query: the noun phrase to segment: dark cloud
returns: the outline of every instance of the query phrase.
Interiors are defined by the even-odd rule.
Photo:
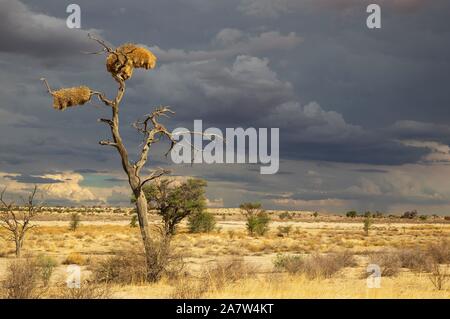
[[[32,11],[26,6],[18,0],[3,0],[0,4],[0,28],[2,31],[0,34],[0,42],[4,44],[0,47],[0,51],[37,57],[45,59],[53,59],[75,54],[80,55],[80,51],[90,51],[95,50],[95,45],[87,39],[87,33],[76,29],[67,29],[65,20]]]
[[[74,170],[75,173],[86,174],[101,174],[106,173],[109,171],[101,170],[90,169],[88,168],[83,168],[85,169],[80,169]]]
[[[315,192],[304,197],[319,200],[327,197],[378,205],[400,201],[402,196],[354,195],[357,189],[344,193],[335,191],[357,184],[358,177],[382,178],[386,170],[397,169],[409,164],[429,165],[448,160],[445,148],[450,142],[448,84],[450,80],[448,1],[383,1],[383,29],[374,31],[365,28],[365,1],[347,0],[331,1],[261,0],[175,1],[155,0],[150,3],[141,0],[81,1],[83,30],[68,30],[65,25],[67,3],[53,0],[32,1],[5,0],[0,3],[0,65],[2,72],[0,79],[0,171],[12,176],[21,171],[24,177],[38,176],[47,171],[68,171],[83,174],[110,174],[115,176],[122,171],[116,151],[98,146],[98,140],[108,137],[108,129],[96,123],[96,118],[109,116],[109,110],[93,104],[64,112],[55,112],[39,78],[45,75],[54,88],[84,84],[113,96],[116,84],[105,71],[104,56],[83,55],[80,51],[92,51],[99,48],[86,38],[86,30],[95,30],[115,46],[131,40],[153,49],[159,58],[158,68],[151,71],[137,71],[129,83],[122,110],[122,133],[133,159],[137,154],[136,149],[142,141],[129,124],[159,104],[169,105],[178,113],[166,123],[171,127],[184,126],[190,128],[194,119],[203,119],[205,127],[280,127],[282,166],[277,176],[260,177],[255,169],[244,166],[200,168],[175,166],[162,156],[168,145],[157,145],[149,167],[163,165],[189,175],[193,172],[210,180],[214,198],[223,198],[227,206],[237,205],[244,195],[256,200],[266,193],[284,192],[294,189],[296,194],[302,182]],[[429,203],[427,198],[415,193],[409,197]],[[428,187],[417,187],[424,194]],[[319,196],[325,190],[329,195]]]
[[[105,179],[104,180],[104,181],[114,183],[120,183],[127,182],[127,180],[126,179],[116,178],[107,178]]]
[[[382,174],[384,173],[388,173],[388,171],[387,170],[379,169],[370,168],[366,168],[364,169],[354,169],[353,171],[357,172],[366,173],[378,173]]]
[[[35,176],[24,174],[23,174],[16,176],[11,175],[3,176],[7,179],[13,180],[21,183],[32,184],[50,184],[61,183],[64,181],[39,176]]]

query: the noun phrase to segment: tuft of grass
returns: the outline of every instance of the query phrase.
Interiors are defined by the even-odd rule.
[[[64,265],[69,265],[74,264],[80,266],[85,265],[86,263],[86,258],[80,254],[76,252],[73,252],[69,254],[63,262]]]
[[[327,254],[328,255],[313,254],[309,256],[302,256],[298,255],[288,256],[279,254],[274,261],[275,270],[283,270],[292,274],[302,274],[311,279],[329,278],[338,272],[343,268],[348,267],[355,266],[356,264],[354,257],[351,253],[345,251],[343,252]]]

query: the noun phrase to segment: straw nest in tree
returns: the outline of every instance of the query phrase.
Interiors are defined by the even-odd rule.
[[[116,50],[108,55],[106,64],[108,72],[118,76],[125,80],[129,79],[132,75],[134,68],[140,68],[151,69],[155,68],[157,59],[155,55],[149,50],[145,48],[137,46],[133,44],[124,44],[116,49]]]
[[[82,105],[89,101],[90,101],[92,93],[89,87],[83,86],[78,87],[66,88],[58,90],[51,92],[53,99],[53,107],[58,110],[63,110],[69,107],[78,105]]]

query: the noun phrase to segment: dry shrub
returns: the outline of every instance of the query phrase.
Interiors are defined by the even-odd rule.
[[[203,283],[199,280],[186,278],[182,278],[184,279],[179,280],[175,286],[171,294],[171,298],[176,299],[198,299],[202,297],[208,291],[208,287]]]
[[[177,299],[197,299],[203,297],[208,291],[217,291],[223,289],[226,285],[235,283],[241,280],[248,278],[256,272],[256,268],[244,262],[243,258],[233,258],[215,263],[204,268],[200,277],[194,278],[186,276],[178,280],[172,293],[171,297]]]
[[[244,262],[243,258],[234,258],[218,262],[206,268],[203,272],[201,281],[211,289],[219,290],[220,289],[227,284],[234,283],[238,281],[249,277],[256,272],[255,267],[248,264]]]
[[[86,259],[81,254],[74,252],[73,252],[69,254],[63,262],[64,265],[69,265],[74,264],[80,266],[85,265],[86,263]]]
[[[94,281],[84,280],[86,281],[81,282],[79,288],[70,288],[66,286],[60,286],[54,293],[51,297],[61,299],[105,299],[110,298],[111,294],[111,289],[110,285],[102,283],[98,283]]]
[[[276,258],[273,263],[274,263],[275,269],[279,271],[285,271],[292,274],[296,274],[304,271],[304,258],[301,256],[297,255],[289,256],[278,254]]]
[[[39,273],[39,267],[35,259],[28,257],[24,259],[18,259],[11,262],[8,267],[6,278],[2,285],[3,291],[2,295],[9,299],[32,299],[39,298],[42,292],[38,285]]]
[[[92,93],[89,87],[83,86],[78,87],[66,88],[55,91],[51,93],[53,97],[53,107],[58,110],[63,110],[69,107],[78,105],[82,105],[91,100]]]
[[[428,277],[433,285],[437,290],[441,290],[445,289],[445,286],[447,282],[450,278],[450,274],[448,271],[448,267],[441,265],[436,261],[431,261],[428,265],[428,270],[430,273]]]
[[[401,259],[396,251],[385,251],[373,253],[370,257],[370,264],[375,264],[379,266],[381,271],[381,276],[386,277],[394,276],[398,274],[402,265]]]
[[[170,250],[169,246],[160,242],[153,242],[153,262],[149,268],[150,274],[147,274],[146,257],[143,249],[134,248],[127,251],[119,251],[113,256],[107,258],[92,266],[93,276],[97,282],[101,282],[123,284],[141,284],[149,281],[156,282],[164,275],[171,279],[175,278],[182,273],[185,265],[182,256]]]
[[[143,252],[139,250],[134,250],[132,251],[121,251],[112,256],[100,261],[93,266],[93,277],[97,282],[106,283],[129,284],[143,284],[146,280],[146,265],[145,256]]]
[[[315,254],[305,257],[297,255],[291,256],[278,255],[274,262],[275,268],[279,270],[283,270],[293,274],[304,274],[308,279],[329,278],[338,272],[343,268],[348,267],[355,266],[356,264],[354,257],[350,252],[344,251],[343,252],[333,253],[326,255]]]
[[[426,252],[422,251],[418,248],[416,249],[403,249],[396,252],[400,262],[400,267],[410,269],[416,271],[423,271],[427,269],[429,256],[428,258]]]
[[[448,239],[444,239],[440,241],[441,242],[430,244],[427,248],[427,253],[430,258],[440,264],[450,263],[450,242]]]

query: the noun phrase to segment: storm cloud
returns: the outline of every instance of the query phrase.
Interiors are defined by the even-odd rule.
[[[157,145],[149,163],[173,169],[175,175],[198,176],[209,180],[208,196],[211,202],[235,207],[243,200],[263,201],[266,207],[340,211],[349,207],[394,210],[418,207],[444,213],[450,206],[447,198],[447,184],[440,176],[446,173],[450,159],[450,121],[448,84],[450,80],[450,28],[446,14],[450,8],[448,1],[438,0],[432,2],[413,0],[379,1],[383,11],[383,29],[370,31],[366,27],[366,2],[353,0],[321,1],[267,0],[171,1],[155,0],[150,4],[144,0],[78,1],[82,11],[82,30],[71,30],[65,26],[67,4],[59,1],[4,0],[0,4],[0,145],[0,162],[1,182],[19,192],[36,183],[54,183],[53,189],[73,190],[70,201],[91,203],[98,197],[102,203],[128,204],[129,197],[116,153],[98,145],[98,141],[108,136],[108,130],[96,122],[97,118],[107,116],[109,111],[94,103],[62,113],[55,112],[39,78],[45,76],[54,88],[84,84],[110,95],[114,94],[115,82],[105,71],[104,55],[87,55],[82,52],[98,51],[99,46],[87,38],[87,32],[94,33],[113,45],[134,41],[149,48],[158,56],[159,66],[150,72],[137,71],[129,82],[122,115],[122,131],[133,158],[141,141],[129,124],[158,105],[170,105],[177,114],[166,122],[171,129],[180,126],[191,128],[194,119],[202,119],[205,127],[279,127],[281,160],[280,175],[260,176],[255,168],[244,165],[176,166],[163,156],[168,145]],[[63,202],[63,193],[54,191],[54,201]],[[424,181],[428,175],[435,181]]]

